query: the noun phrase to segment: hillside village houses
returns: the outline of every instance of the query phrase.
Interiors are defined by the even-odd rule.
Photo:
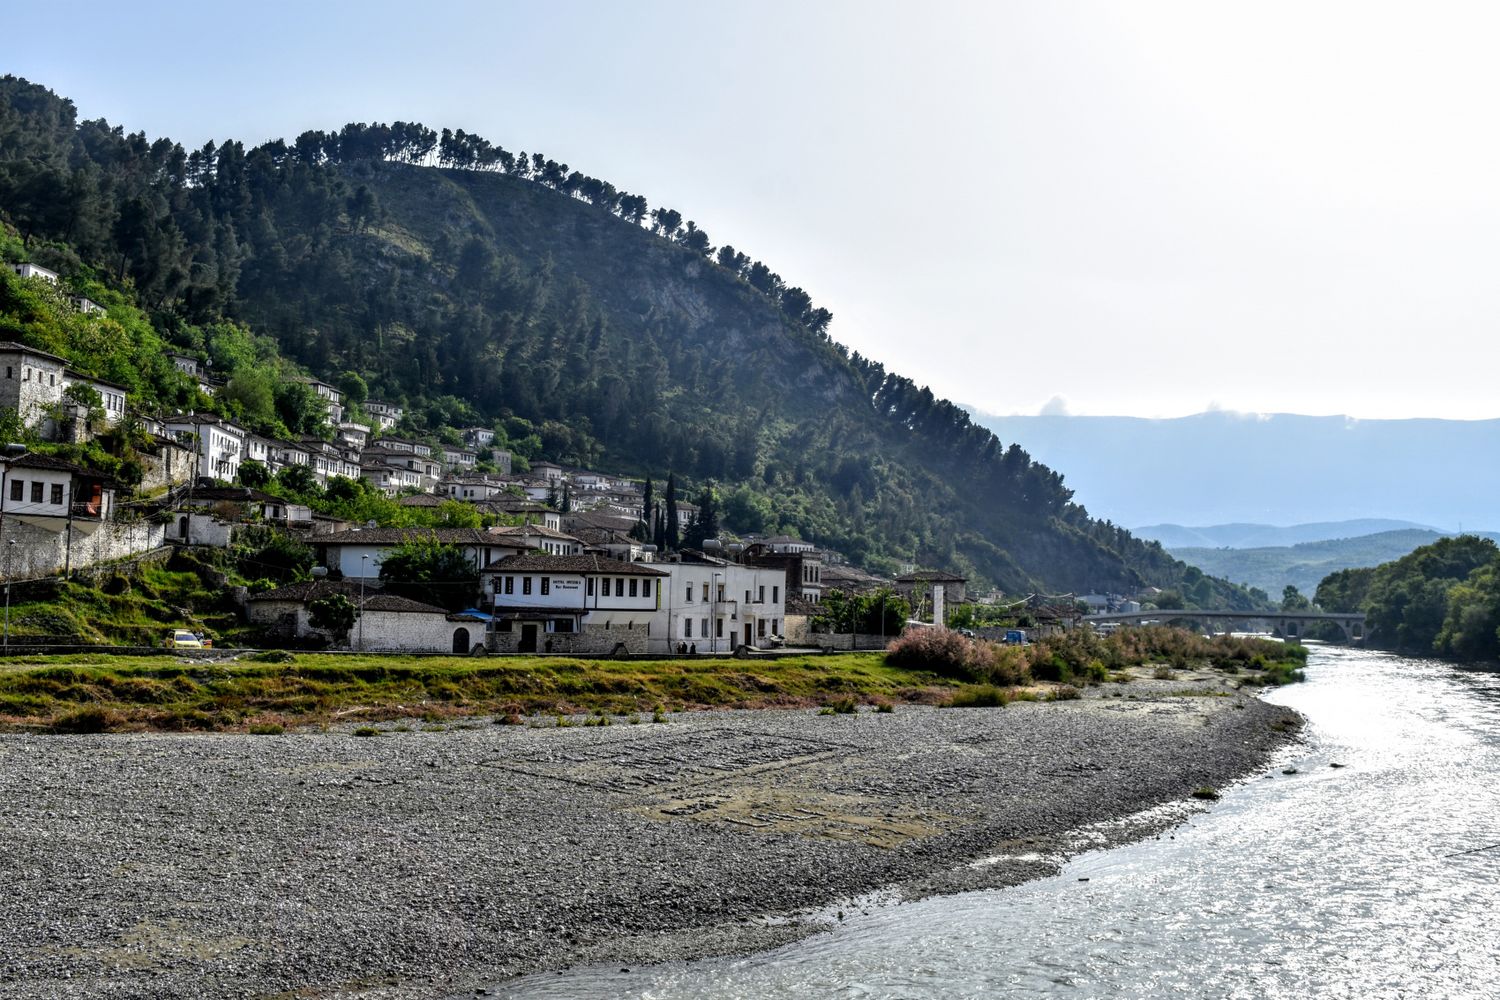
[[[788,614],[813,608],[830,584],[852,590],[886,583],[845,566],[807,541],[784,536],[750,540],[743,550],[659,554],[638,529],[648,516],[641,484],[626,477],[539,460],[517,475],[493,428],[462,427],[458,443],[437,445],[392,433],[406,416],[400,404],[368,399],[353,420],[340,389],[312,376],[300,380],[322,401],[330,440],[309,434],[285,441],[255,433],[224,415],[198,412],[134,415],[147,435],[143,488],[161,491],[146,518],[137,502],[121,517],[114,481],[94,471],[14,445],[0,453],[0,566],[7,579],[31,578],[173,545],[229,546],[248,523],[272,525],[297,533],[312,545],[325,578],[253,595],[246,605],[251,618],[301,642],[314,640],[306,606],[321,593],[359,594],[363,604],[364,648],[430,651],[719,653],[774,645],[789,631]],[[0,403],[45,440],[83,442],[132,414],[126,387],[79,373],[66,359],[16,342],[0,341]],[[493,527],[408,530],[344,524],[264,491],[237,484],[245,462],[258,462],[271,474],[302,466],[321,487],[338,478],[362,479],[407,506],[437,507],[449,499],[526,523]],[[457,546],[479,571],[474,608],[457,615],[381,592],[380,568],[393,548],[419,538]],[[175,354],[170,361],[210,397],[223,385],[197,356]],[[950,599],[962,599],[962,580],[930,572],[900,581],[913,595],[945,582]],[[11,264],[24,277],[58,285],[58,274],[33,264]],[[98,305],[77,294],[69,302],[85,315],[101,311]],[[687,524],[698,512],[692,503],[678,501],[679,516]]]

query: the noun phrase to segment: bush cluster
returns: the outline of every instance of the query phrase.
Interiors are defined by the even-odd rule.
[[[987,684],[1010,686],[1029,683],[1031,676],[1024,650],[987,641],[970,639],[953,630],[938,628],[911,628],[887,646],[887,662],[906,668],[925,670],[956,679]]]

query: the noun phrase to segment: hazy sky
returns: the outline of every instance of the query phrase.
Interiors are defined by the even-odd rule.
[[[876,3],[429,3],[71,4],[8,4],[0,37],[0,66],[74,99],[83,114],[194,145],[230,137],[251,143],[348,122],[405,119],[475,131],[513,150],[538,151],[685,213],[712,236],[760,258],[834,312],[833,336],[951,398],[990,411],[1173,415],[1211,408],[1384,416],[1500,417],[1500,135],[1493,102],[1500,89],[1500,7],[1406,3]]]

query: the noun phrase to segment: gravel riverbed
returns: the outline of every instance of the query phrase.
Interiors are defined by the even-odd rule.
[[[538,969],[607,961],[628,965],[772,947],[823,925],[796,916],[880,890],[906,897],[1015,883],[1054,872],[1071,830],[1122,818],[1250,773],[1291,737],[1296,716],[1246,695],[1182,696],[1182,679],[1096,687],[1082,700],[975,710],[899,706],[894,713],[821,716],[810,710],[673,714],[667,723],[586,727],[476,725],[356,737],[350,730],[279,735],[0,735],[0,995],[10,998],[357,997],[405,999],[502,994],[505,978]],[[1120,839],[1148,831],[1119,827]]]

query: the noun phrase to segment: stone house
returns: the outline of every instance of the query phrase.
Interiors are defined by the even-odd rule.
[[[247,614],[251,622],[262,626],[272,637],[286,640],[333,639],[328,634],[312,627],[309,606],[316,600],[334,594],[343,594],[361,611],[344,647],[362,651],[469,654],[483,639],[483,622],[467,615],[449,615],[444,609],[366,587],[362,595],[358,585],[345,581],[320,580],[294,584],[249,597]]]
[[[787,593],[811,603],[821,602],[824,587],[822,581],[823,561],[820,555],[810,547],[802,548],[806,543],[797,542],[796,551],[776,551],[765,542],[758,542],[748,547],[741,558],[745,564],[769,568],[780,568],[784,574]]]

